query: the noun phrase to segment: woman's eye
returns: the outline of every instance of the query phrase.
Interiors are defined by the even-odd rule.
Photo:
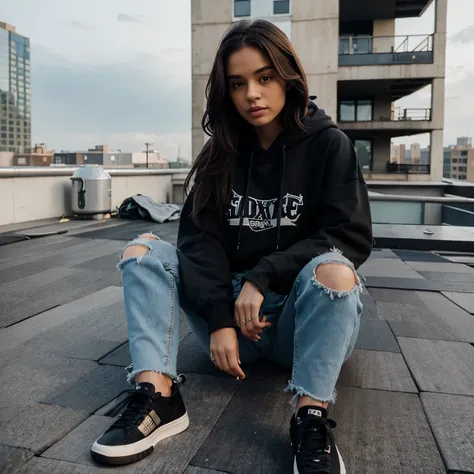
[[[265,83],[265,82],[269,82],[272,78],[272,76],[263,76],[261,79],[261,81]]]
[[[242,87],[243,83],[241,82],[233,82],[231,85],[231,87],[235,89],[241,87]]]

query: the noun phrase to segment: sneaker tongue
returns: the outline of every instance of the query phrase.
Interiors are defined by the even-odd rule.
[[[309,406],[304,406],[299,409],[298,414],[298,418],[319,417],[325,419],[327,416],[327,410],[321,407]]]
[[[136,386],[136,393],[140,393],[145,394],[149,396],[154,396],[155,394],[155,388],[153,384],[145,382],[143,382]]]

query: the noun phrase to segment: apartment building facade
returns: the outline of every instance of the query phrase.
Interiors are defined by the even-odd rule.
[[[31,91],[30,74],[31,70],[30,59],[30,42],[28,38],[16,33],[15,27],[6,23],[0,22],[0,152],[25,153],[31,146]]]
[[[443,175],[443,142],[447,0],[312,0],[192,0],[192,154],[195,159],[206,140],[201,127],[201,120],[205,107],[204,92],[218,43],[232,23],[241,20],[262,18],[273,22],[285,32],[292,42],[306,70],[310,94],[317,96],[317,102],[338,124],[354,143],[367,180],[392,179],[420,181],[440,180]],[[392,138],[429,132],[431,138],[429,165],[416,164],[403,167],[403,172],[395,171],[390,165]],[[433,2],[435,10],[435,23],[432,31],[420,36],[395,37],[395,23],[398,18],[420,17]],[[431,107],[424,109],[396,109],[394,102],[431,84]]]
[[[452,145],[445,148],[444,161],[445,165],[444,170],[444,177],[466,181],[474,183],[474,149],[472,145],[472,137],[458,137],[456,145]]]

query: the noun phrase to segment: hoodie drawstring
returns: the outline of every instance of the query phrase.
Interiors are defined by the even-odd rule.
[[[248,198],[249,189],[251,177],[252,169],[253,157],[254,153],[252,152],[250,155],[249,165],[248,172],[247,181],[244,196],[238,211],[238,215],[240,216],[239,225],[239,229],[237,245],[237,250],[241,249],[240,248],[242,233],[244,214]]]
[[[281,222],[283,203],[284,181],[286,169],[286,158],[287,160],[286,146],[283,146],[283,157],[281,169],[280,182],[277,217],[277,229],[276,250],[279,250],[281,231]],[[239,228],[237,244],[237,250],[240,250],[241,243],[244,215],[248,199],[249,189],[251,177],[253,160],[253,152],[251,152],[247,180],[244,196],[240,203],[238,211],[239,221]]]
[[[280,250],[279,249],[281,230],[281,221],[283,202],[284,182],[286,167],[286,146],[283,146],[283,154],[282,167],[280,179],[279,202],[277,217],[277,233],[276,250]]]

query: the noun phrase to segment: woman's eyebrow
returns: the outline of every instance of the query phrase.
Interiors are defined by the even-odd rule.
[[[273,69],[273,66],[268,65],[258,69],[252,73],[254,74],[252,75],[256,75],[260,74],[260,73],[270,69]],[[238,79],[242,77],[243,76],[237,75],[230,75],[229,74],[228,79]]]

